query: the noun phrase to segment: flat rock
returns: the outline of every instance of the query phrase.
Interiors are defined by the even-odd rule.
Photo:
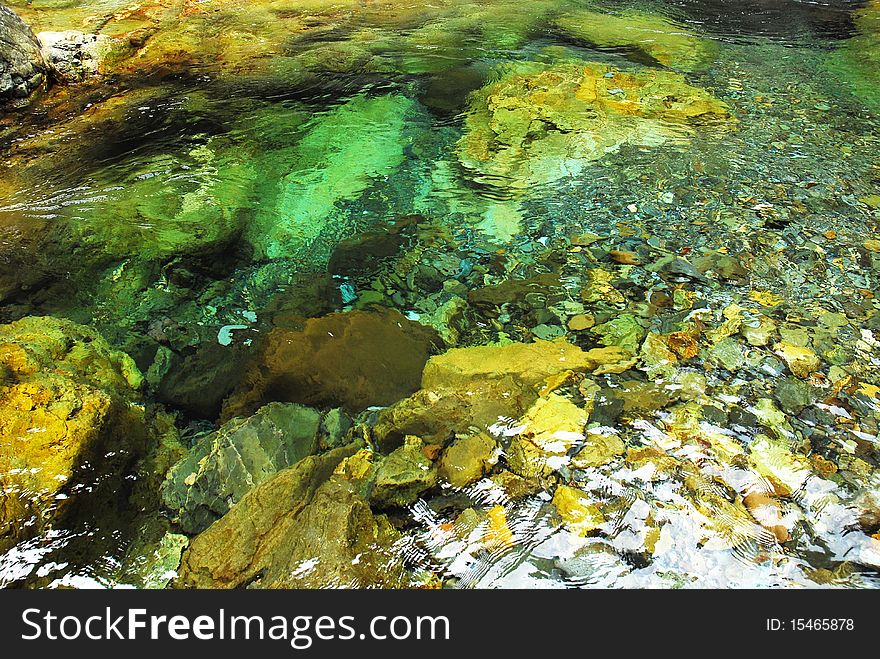
[[[317,450],[321,414],[315,410],[295,404],[270,403],[249,418],[234,418],[226,423],[218,430],[203,437],[189,452],[185,458],[172,467],[162,487],[163,504],[177,514],[180,526],[187,534],[199,533],[224,514],[250,490],[281,469],[291,466]]]

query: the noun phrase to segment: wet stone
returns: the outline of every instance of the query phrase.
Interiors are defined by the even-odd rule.
[[[314,452],[317,448],[321,417],[317,411],[295,404],[270,403],[251,417],[231,419],[215,432],[207,435],[196,443],[187,456],[170,470],[162,488],[163,504],[175,513],[177,522],[184,531],[191,534],[198,533],[222,516],[249,491],[279,470],[292,465]]]

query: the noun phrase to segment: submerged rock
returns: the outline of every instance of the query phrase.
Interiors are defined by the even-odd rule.
[[[453,349],[430,359],[426,365],[422,377],[422,387],[426,389],[449,387],[465,387],[471,381],[486,378],[496,379],[512,375],[525,385],[537,385],[550,377],[566,371],[579,372],[590,372],[607,365],[621,362],[629,355],[618,347],[598,348],[586,351],[563,340],[548,341],[538,340],[533,343],[514,343]]]
[[[336,203],[355,197],[369,186],[373,178],[387,175],[405,159],[403,130],[416,107],[415,102],[401,95],[390,94],[374,98],[359,96],[324,115],[317,116],[311,129],[295,146],[294,169],[278,182],[277,197],[274,207],[257,214],[245,230],[245,237],[260,255],[269,258],[303,255],[311,242],[319,236],[332,216]]]
[[[114,351],[95,330],[69,321],[48,317],[28,317],[0,327],[0,489],[4,494],[0,508],[0,553],[22,539],[40,533],[64,516],[71,504],[94,488],[85,486],[78,495],[76,485],[96,480],[107,482],[120,478],[125,466],[144,454],[152,431],[140,403],[141,374],[128,355]]]
[[[400,536],[384,515],[375,516],[355,484],[332,474],[340,462],[355,453],[357,447],[349,446],[318,456],[311,456],[292,467],[281,471],[250,492],[221,519],[195,538],[183,557],[176,587],[227,588],[249,587],[272,588],[371,587],[399,587],[408,585],[406,574],[393,547]]]
[[[480,433],[457,440],[445,450],[439,465],[439,473],[442,478],[454,487],[463,487],[478,480],[487,473],[497,461],[499,452],[495,440],[486,433]]]
[[[269,401],[297,402],[309,405],[340,406],[351,412],[358,412],[372,405],[389,405],[409,395],[418,389],[422,370],[439,339],[433,330],[409,320],[398,312],[385,308],[372,311],[353,311],[308,319],[301,330],[276,327],[269,332],[261,357],[248,374],[246,388],[231,396],[224,410],[226,417],[244,413]]]
[[[412,396],[382,411],[374,428],[374,434],[382,450],[391,450],[402,443],[406,435],[418,436],[426,442],[444,446],[457,436],[466,436],[495,427],[493,435],[508,426],[525,413],[537,399],[539,391],[547,381],[567,373],[584,373],[624,363],[629,354],[616,347],[601,348],[585,351],[563,340],[549,341],[538,340],[533,343],[513,343],[452,349],[428,360],[422,375],[422,389]]]
[[[163,504],[176,513],[181,528],[189,534],[199,533],[224,514],[250,490],[278,471],[294,464],[316,451],[321,418],[317,411],[295,404],[270,403],[248,419],[235,418],[225,424],[217,431],[206,435],[190,450],[188,455],[171,469],[162,488]]]
[[[711,40],[692,35],[686,27],[675,23],[660,15],[629,11],[616,15],[585,10],[566,12],[554,20],[555,25],[568,35],[603,48],[628,48],[653,59],[665,66],[685,72],[701,69],[709,65],[717,49]]]
[[[457,145],[462,165],[478,174],[479,180],[507,187],[525,188],[577,175],[587,164],[624,145],[657,146],[665,142],[686,140],[700,126],[730,124],[732,120],[727,106],[704,90],[689,85],[680,74],[659,70],[632,72],[618,70],[604,64],[585,62],[564,62],[550,67],[523,62],[507,69],[499,80],[473,93],[465,122],[465,134]]]
[[[30,96],[46,82],[47,67],[40,49],[40,45],[31,29],[10,9],[0,4],[0,110],[28,106]]]
[[[552,502],[563,521],[564,525],[572,532],[581,536],[586,536],[600,527],[605,521],[603,514],[592,501],[588,494],[570,486],[560,485],[556,490]]]
[[[405,507],[415,502],[419,495],[435,486],[438,480],[437,467],[422,454],[422,442],[416,437],[409,437],[403,445],[392,452],[378,465],[369,498],[369,502],[380,508],[393,507]]]
[[[584,428],[588,419],[588,412],[559,395],[551,394],[547,397],[538,399],[516,426],[521,430],[512,441],[508,451],[507,458],[511,471],[525,478],[546,476],[568,463],[568,451],[584,439]]]
[[[421,390],[411,396],[380,412],[373,433],[381,450],[390,451],[403,443],[405,437],[409,435],[417,436],[427,443],[443,446],[459,435],[465,436],[472,434],[474,429],[484,431],[496,424],[503,424],[511,418],[517,418],[530,406],[537,396],[535,391],[511,375],[497,378],[475,379],[460,387],[444,386]]]

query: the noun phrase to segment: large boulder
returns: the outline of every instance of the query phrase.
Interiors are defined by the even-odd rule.
[[[607,368],[622,368],[631,362],[629,353],[615,346],[585,350],[563,340],[550,341],[538,340],[532,343],[513,343],[452,349],[431,358],[424,367],[421,390],[380,412],[373,433],[380,449],[386,452],[399,447],[408,435],[418,436],[427,443],[446,445],[456,437],[490,430],[494,426],[504,426],[527,411],[537,398],[542,387],[556,378],[566,377],[566,373],[584,373],[601,371]]]
[[[0,110],[26,106],[32,93],[45,83],[48,70],[41,51],[40,45],[31,29],[10,9],[0,3]]]
[[[523,189],[578,175],[586,165],[625,145],[656,147],[668,141],[681,142],[709,124],[722,127],[732,122],[728,107],[705,90],[690,85],[681,74],[665,70],[622,71],[604,64],[577,60],[548,66],[528,62],[510,66],[501,77],[471,95],[465,119],[465,133],[457,145],[460,161],[480,182]]]
[[[0,327],[0,493],[0,552],[62,520],[76,499],[89,495],[98,479],[105,483],[120,475],[126,466],[144,454],[151,431],[139,398],[142,376],[129,356],[113,350],[96,331],[70,321],[47,317],[28,317]]]
[[[356,446],[352,445],[317,456],[310,456],[294,466],[281,471],[250,492],[223,517],[194,539],[182,560],[176,586],[196,588],[238,588],[400,587],[409,584],[394,544],[401,537],[384,515],[374,515],[361,493],[361,484],[334,473],[342,460],[356,453]]]
[[[319,412],[296,404],[270,403],[248,419],[234,418],[196,443],[185,458],[172,467],[162,488],[163,503],[177,514],[180,526],[187,533],[199,533],[224,514],[251,489],[278,471],[296,463],[317,450],[321,416]]]
[[[351,311],[307,320],[301,328],[275,327],[269,334],[261,357],[246,378],[246,386],[231,397],[224,411],[225,416],[246,413],[268,401],[283,401],[330,407],[340,406],[351,412],[358,412],[368,407],[389,405],[409,395],[418,389],[423,368],[433,350],[440,341],[435,331],[408,319],[397,311],[381,309],[374,311]]]

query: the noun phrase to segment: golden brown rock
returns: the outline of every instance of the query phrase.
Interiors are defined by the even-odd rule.
[[[422,378],[422,387],[426,389],[448,387],[465,387],[475,379],[514,376],[522,383],[534,386],[551,376],[565,371],[582,372],[593,371],[602,366],[622,361],[628,356],[626,352],[616,347],[594,349],[585,351],[563,340],[550,341],[538,340],[533,343],[513,343],[501,345],[452,349],[441,355],[432,357],[425,366]]]
[[[63,515],[72,498],[67,494],[77,482],[82,470],[88,471],[91,463],[101,464],[101,474],[108,479],[118,474],[124,465],[144,452],[149,433],[142,406],[136,405],[142,378],[133,361],[125,354],[112,350],[103,338],[92,329],[69,321],[48,317],[27,317],[0,328],[0,489],[4,493],[0,516],[0,551],[41,530]]]
[[[358,412],[371,405],[389,405],[418,390],[421,373],[430,353],[439,339],[434,331],[410,320],[394,310],[381,309],[374,311],[351,311],[307,320],[301,329],[275,328],[270,332],[260,359],[247,376],[245,386],[228,400],[224,410],[224,418],[250,412],[270,401],[297,402],[309,405],[340,406],[351,412]]]
[[[699,125],[731,123],[728,107],[704,90],[689,85],[680,74],[654,69],[637,72],[621,71],[600,63],[569,61],[549,67],[531,62],[510,67],[501,78],[473,94],[465,121],[465,134],[458,144],[460,160],[465,167],[475,172],[479,180],[500,186],[526,189],[581,173],[585,165],[626,144],[655,147],[665,142],[687,139]]]
[[[176,586],[186,588],[231,588],[248,587],[271,588],[368,587],[399,587],[408,585],[398,555],[390,548],[399,536],[385,516],[375,516],[353,482],[332,474],[343,459],[356,453],[357,447],[352,445],[318,456],[310,456],[293,467],[281,471],[250,492],[223,517],[194,539],[182,559]]]

